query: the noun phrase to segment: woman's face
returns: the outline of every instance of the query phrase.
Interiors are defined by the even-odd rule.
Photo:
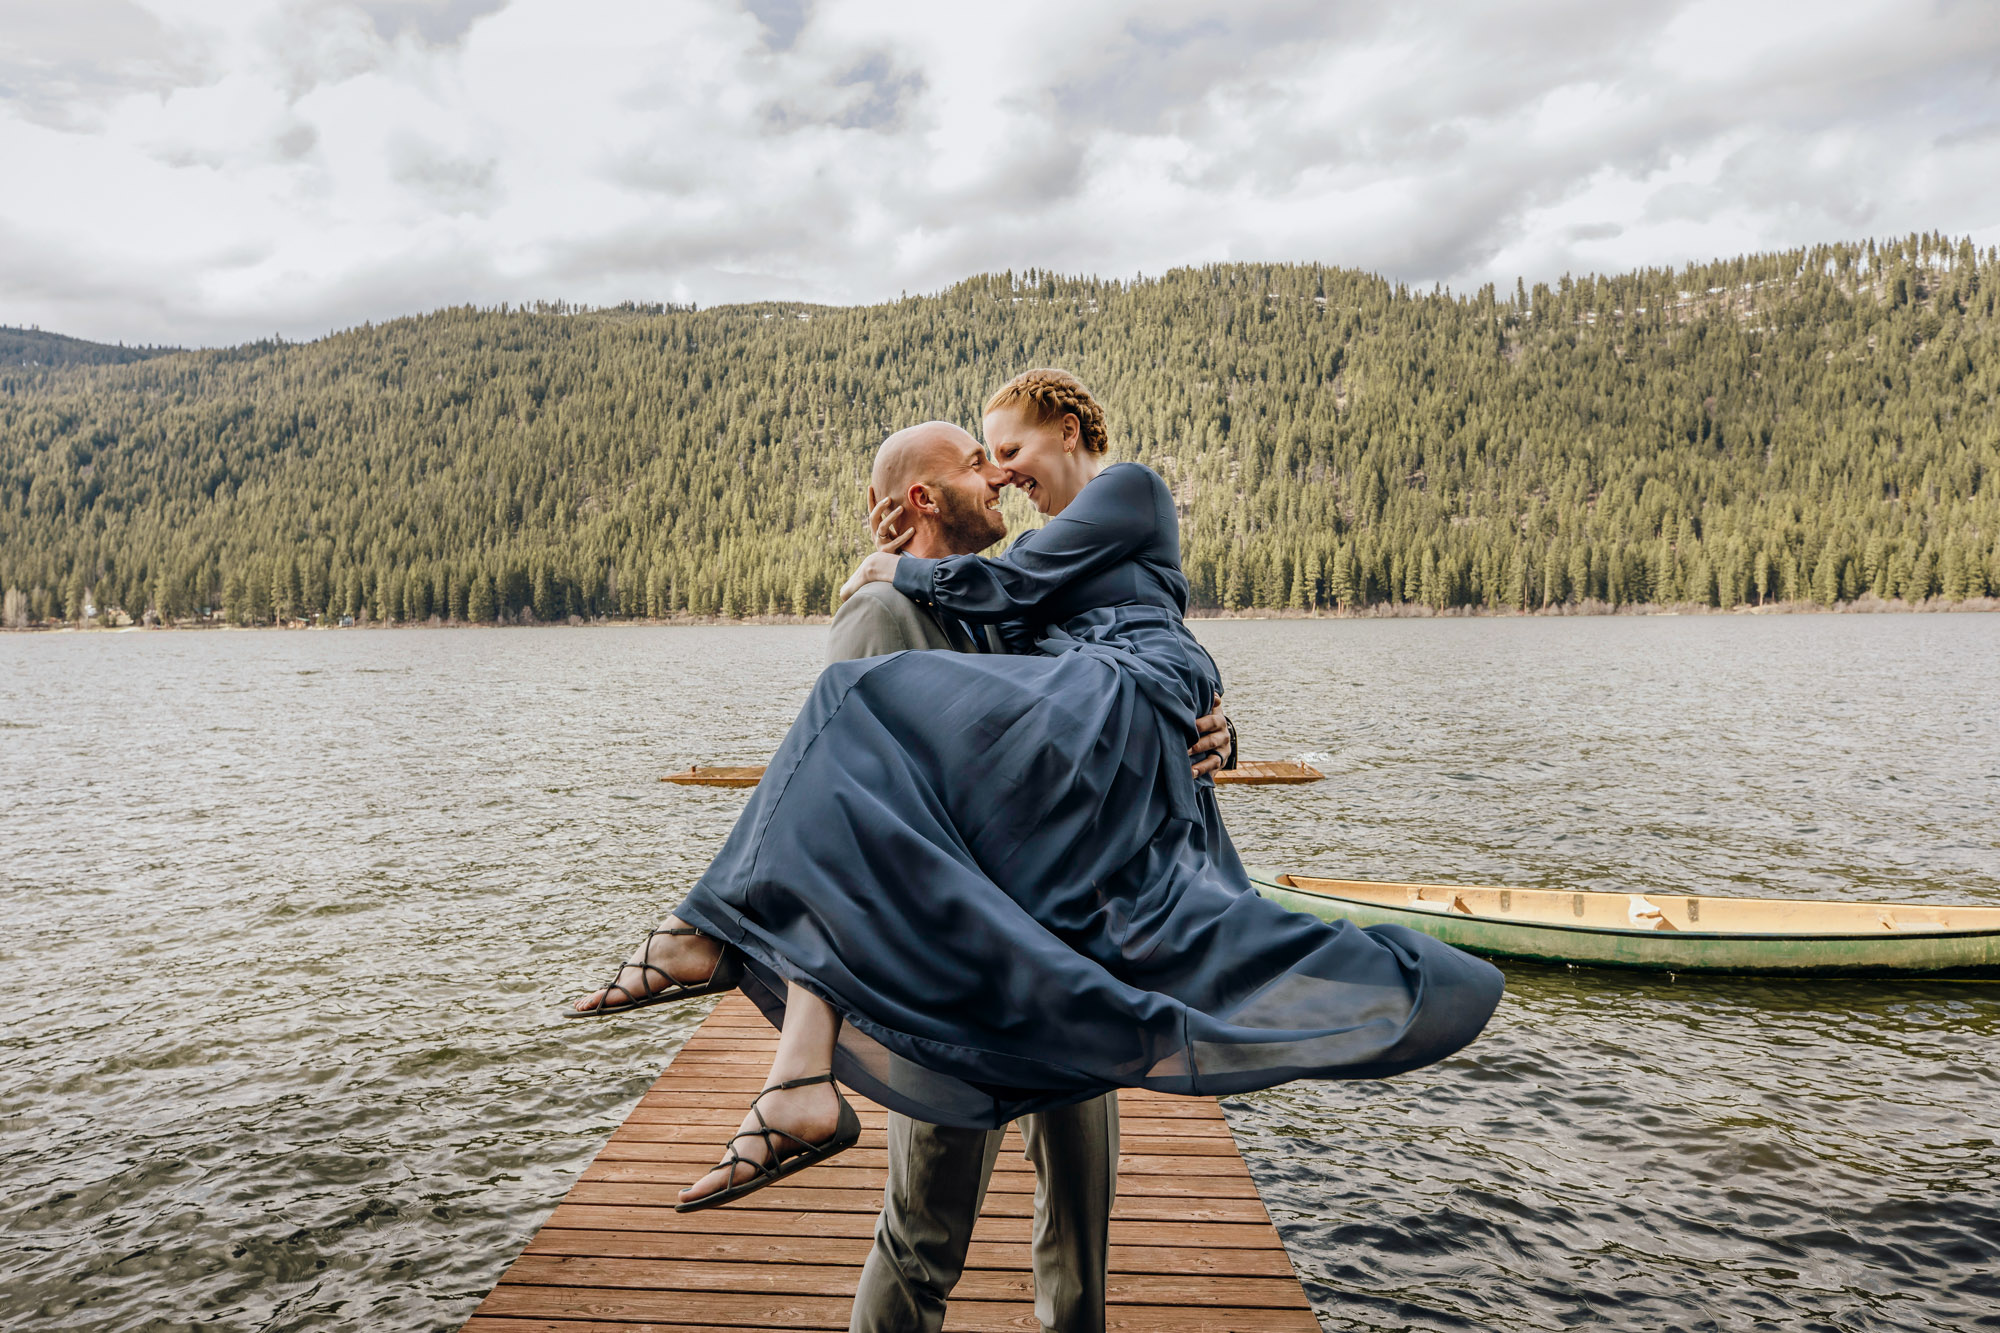
[[[1081,446],[1077,418],[1065,413],[1049,423],[1036,423],[1025,405],[1013,404],[988,413],[982,421],[986,447],[994,463],[1007,473],[1007,482],[1023,492],[1041,513],[1052,516],[1061,512],[1095,473],[1090,456]]]

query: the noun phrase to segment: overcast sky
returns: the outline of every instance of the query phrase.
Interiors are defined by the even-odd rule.
[[[2000,5],[1991,0],[1702,0],[1483,0],[1421,4],[1319,0],[1061,0],[1005,6],[789,0],[0,0],[0,324],[31,324],[97,339],[212,344],[280,333],[293,338],[455,303],[534,299],[871,302],[1011,266],[1123,276],[1215,260],[1316,260],[1454,288],[1694,260],[1815,241],[1934,230],[2000,244]]]

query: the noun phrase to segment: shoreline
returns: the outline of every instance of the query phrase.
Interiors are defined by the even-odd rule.
[[[1648,616],[1841,615],[1982,613],[2000,611],[2000,597],[1983,597],[1955,600],[1933,597],[1917,603],[1867,596],[1850,601],[1825,605],[1808,600],[1716,607],[1701,603],[1607,603],[1593,600],[1525,610],[1508,608],[1458,607],[1439,609],[1413,603],[1378,603],[1365,608],[1309,611],[1294,609],[1197,610],[1189,612],[1187,619],[1492,619]]]
[[[1363,608],[1302,610],[1294,608],[1192,609],[1187,620],[1519,619],[1618,616],[1921,615],[2000,612],[2000,597],[1980,597],[1951,601],[1936,596],[1917,603],[1868,597],[1826,605],[1806,600],[1720,608],[1697,603],[1614,604],[1592,601],[1526,610],[1479,607],[1434,608],[1412,603],[1382,603]],[[282,629],[303,631],[437,629],[483,629],[827,625],[831,615],[776,613],[737,617],[683,615],[663,618],[612,618],[476,622],[432,618],[419,622],[360,622],[350,625],[315,625],[300,621],[276,625],[241,626],[211,621],[188,620],[152,625],[49,624],[0,628],[0,633],[39,634],[88,633],[148,633],[168,630],[211,632]]]

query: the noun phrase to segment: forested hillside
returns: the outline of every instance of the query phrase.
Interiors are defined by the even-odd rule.
[[[448,310],[298,344],[268,343],[105,366],[0,367],[0,576],[11,624],[81,615],[87,606],[181,619],[211,608],[241,623],[321,617],[396,620],[822,612],[862,548],[857,499],[871,450],[887,430],[935,416],[973,425],[986,393],[1019,369],[1052,363],[1074,369],[1105,400],[1117,453],[1158,467],[1183,505],[1184,562],[1201,605],[1327,608],[1393,602],[1531,608],[1574,601],[1733,603],[2000,594],[2000,255],[1933,235],[1886,246],[1835,246],[1471,296],[1407,290],[1358,272],[1313,266],[1220,265],[1131,282],[997,275],[883,306]]]
[[[175,352],[179,348],[103,344],[31,328],[0,326],[0,366],[32,367],[89,364],[123,364]]]

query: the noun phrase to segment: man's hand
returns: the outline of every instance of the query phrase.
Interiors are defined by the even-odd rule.
[[[898,525],[906,510],[891,496],[877,500],[872,485],[866,493],[870,506],[868,520],[870,531],[878,551],[897,552],[914,537],[914,527],[898,532]]]
[[[1188,751],[1189,757],[1197,759],[1192,770],[1196,779],[1220,770],[1231,758],[1232,744],[1227,719],[1222,709],[1222,700],[1219,694],[1214,697],[1212,712],[1197,719],[1198,740]]]
[[[896,564],[902,557],[894,552],[878,551],[865,557],[838,591],[838,601],[843,603],[863,586],[871,582],[893,582]]]

